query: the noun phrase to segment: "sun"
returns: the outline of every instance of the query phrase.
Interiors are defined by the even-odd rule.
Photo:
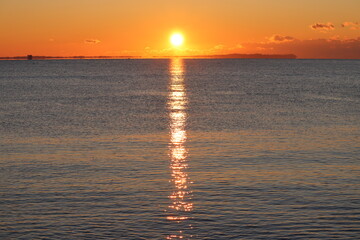
[[[183,44],[184,40],[184,38],[182,34],[180,33],[175,33],[171,35],[170,40],[171,44],[175,47],[179,47]]]

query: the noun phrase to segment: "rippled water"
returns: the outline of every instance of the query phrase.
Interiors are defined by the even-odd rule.
[[[357,239],[360,235],[360,139],[360,61],[330,60],[263,60],[229,59],[217,60],[166,59],[162,60],[86,60],[0,61],[0,239]]]

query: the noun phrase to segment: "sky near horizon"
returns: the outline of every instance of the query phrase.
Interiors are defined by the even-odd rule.
[[[215,0],[184,0],[180,1],[156,0],[45,0],[0,0],[0,56],[23,56],[27,54],[53,56],[136,56],[149,57],[158,56],[223,54],[234,53],[295,54],[301,58],[360,58],[360,0]],[[181,32],[185,38],[183,46],[175,48],[171,45],[169,39],[173,32]]]

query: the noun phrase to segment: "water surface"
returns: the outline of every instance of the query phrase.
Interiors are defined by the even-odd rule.
[[[359,164],[360,148],[360,61],[341,60],[169,59],[157,60],[76,60],[0,61],[0,238],[5,239],[356,239],[360,234]]]

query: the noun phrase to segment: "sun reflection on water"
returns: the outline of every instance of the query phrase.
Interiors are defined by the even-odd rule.
[[[168,101],[168,105],[170,124],[170,140],[169,144],[170,152],[170,159],[171,181],[173,184],[173,190],[169,197],[171,203],[168,208],[168,214],[167,219],[178,225],[176,234],[171,234],[167,236],[167,239],[188,239],[192,237],[185,233],[185,229],[181,228],[191,228],[191,224],[187,222],[190,218],[190,213],[193,209],[193,204],[191,200],[192,196],[190,185],[191,183],[187,171],[188,166],[187,161],[187,151],[185,144],[187,139],[186,130],[185,130],[187,115],[186,111],[187,107],[187,102],[186,91],[184,83],[184,70],[183,59],[176,58],[171,60],[170,71],[171,80],[170,78]]]

